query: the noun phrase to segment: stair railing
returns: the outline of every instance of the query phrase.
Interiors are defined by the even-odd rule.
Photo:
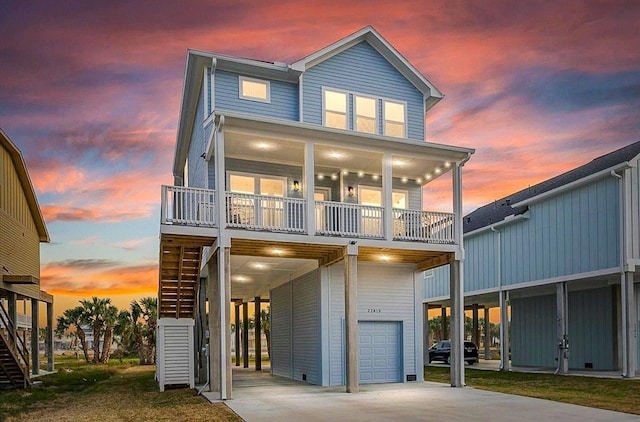
[[[7,334],[3,333],[4,330],[0,330],[0,334],[7,340],[10,350],[16,359],[19,365],[23,368],[25,377],[25,383],[26,383],[30,373],[29,362],[29,352],[24,340],[18,335],[14,323],[5,309],[1,301],[0,303],[0,320],[6,329]]]

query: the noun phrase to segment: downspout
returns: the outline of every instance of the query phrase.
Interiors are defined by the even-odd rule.
[[[498,244],[497,251],[497,276],[499,297],[499,301],[501,312],[501,318],[502,316],[502,307],[506,305],[503,303],[503,299],[501,269],[501,232],[492,226],[490,229],[492,232],[497,233]],[[504,347],[502,345],[504,337],[504,330],[508,329],[508,321],[502,321],[502,317],[500,322],[501,352],[501,358],[499,368],[500,371],[504,370],[505,366],[504,364],[505,360],[503,355],[503,351]],[[508,361],[508,356],[506,358]]]
[[[625,247],[624,218],[624,205],[623,201],[624,197],[624,192],[623,177],[613,170],[611,170],[610,174],[619,180],[619,250],[620,258],[621,296],[622,348],[623,352],[622,361],[622,376],[627,377],[628,375],[627,360],[624,355],[627,349],[628,334],[627,330],[626,319],[627,310],[625,305],[626,301],[626,283],[624,271],[625,260],[624,245]]]

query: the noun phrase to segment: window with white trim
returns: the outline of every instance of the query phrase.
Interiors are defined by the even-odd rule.
[[[334,91],[326,89],[323,94],[324,120],[325,126],[334,128],[347,129],[347,100],[348,96],[347,93],[343,92]]]
[[[403,138],[405,137],[406,127],[406,109],[405,104],[393,101],[383,100],[384,120],[384,125],[383,129],[384,135]]]
[[[270,103],[270,82],[268,81],[245,77],[243,76],[239,76],[239,97],[242,99]]]
[[[355,120],[354,129],[357,131],[369,133],[378,133],[377,114],[377,100],[373,98],[354,95],[354,110]]]

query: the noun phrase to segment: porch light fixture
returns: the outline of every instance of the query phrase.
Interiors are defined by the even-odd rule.
[[[425,174],[425,178],[426,180],[430,180],[432,179],[432,175],[430,173],[426,173],[428,174]]]
[[[334,181],[338,179],[338,174],[336,173],[337,174],[332,174],[331,176],[331,180],[335,180]]]
[[[376,174],[373,174],[372,177],[372,179],[377,181],[379,178],[380,177]]]
[[[384,261],[388,261],[391,260],[391,257],[387,255],[383,255],[385,254],[381,255],[380,254],[380,259]]]
[[[405,184],[408,182],[408,178],[406,177],[402,177],[401,180],[402,183]]]
[[[284,254],[284,251],[281,249],[275,248],[272,250],[273,254],[280,256]]]
[[[243,283],[250,281],[251,280],[247,277],[243,275],[235,275],[231,278],[235,281]]]
[[[346,176],[347,174],[348,176],[349,172],[347,169],[343,169],[342,172],[342,174]]]
[[[347,191],[349,197],[353,197],[355,195],[354,188],[353,186],[348,186]]]
[[[298,192],[300,191],[300,185],[298,180],[294,180],[293,183],[293,191]]]
[[[358,171],[357,176],[358,174],[358,177],[362,178],[364,176],[364,172],[362,171]]]
[[[441,167],[437,167],[434,169],[434,173],[437,174],[439,174],[443,171],[439,168]]]
[[[321,173],[320,172],[317,176],[317,179],[320,180],[324,180],[324,175]]]
[[[421,178],[417,178],[416,181],[417,184],[421,184],[423,180]]]
[[[252,267],[256,269],[266,269],[267,267],[267,265],[263,263],[257,262],[256,262],[252,264]]]
[[[444,167],[446,168],[450,168],[451,166],[451,162],[447,161],[444,163]]]

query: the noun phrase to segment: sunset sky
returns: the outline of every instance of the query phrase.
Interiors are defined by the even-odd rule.
[[[172,184],[171,170],[187,48],[268,61],[293,62],[365,26],[372,25],[446,95],[427,117],[427,139],[433,142],[476,148],[476,153],[464,169],[464,212],[563,172],[640,139],[640,1],[403,1],[399,0],[339,1],[145,1],[0,1],[0,125],[23,153],[53,241],[42,245],[41,288],[55,295],[55,314],[92,295],[111,297],[118,307],[126,307],[132,299],[157,294],[160,184]]]

